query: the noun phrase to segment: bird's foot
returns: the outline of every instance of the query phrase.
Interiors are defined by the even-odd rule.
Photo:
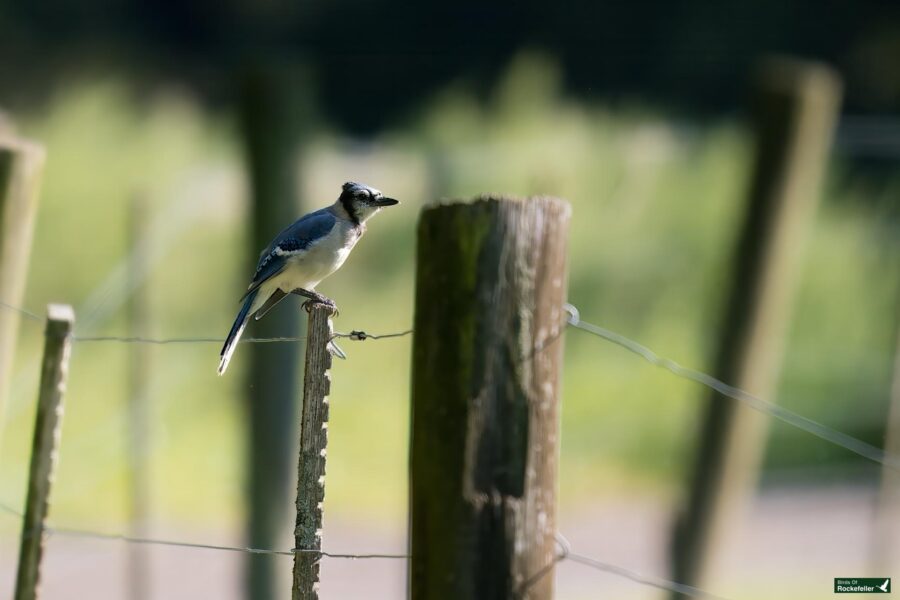
[[[331,309],[332,313],[335,317],[339,315],[339,311],[336,306],[331,300],[326,298],[327,301],[321,301],[317,299],[311,299],[307,300],[302,303],[301,307],[308,312],[311,312],[312,306],[317,304],[324,305]]]
[[[334,316],[338,316],[339,312],[335,302],[329,298],[317,292],[299,288],[292,291],[292,293],[309,298],[300,306],[308,312],[309,312],[314,304],[321,304],[330,308]]]

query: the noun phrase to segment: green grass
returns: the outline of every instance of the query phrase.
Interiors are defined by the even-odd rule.
[[[466,198],[488,192],[555,195],[571,200],[574,210],[570,243],[570,299],[587,319],[625,334],[688,366],[710,368],[749,167],[749,138],[739,123],[699,124],[674,121],[651,109],[613,109],[576,104],[562,96],[553,65],[525,56],[485,104],[460,85],[431,100],[417,117],[361,147],[323,129],[301,156],[303,210],[330,202],[344,179],[364,180],[405,201],[400,208],[379,216],[343,270],[321,286],[343,309],[335,327],[381,333],[411,326],[415,222],[420,207],[440,196]],[[147,281],[156,337],[225,336],[247,273],[242,274],[246,193],[235,126],[222,116],[205,114],[191,100],[174,93],[144,99],[139,106],[117,85],[86,80],[55,97],[43,114],[22,115],[24,132],[48,146],[48,160],[26,303],[34,311],[49,301],[67,301],[79,308],[127,252],[127,205],[133,193],[146,194],[157,217],[201,203],[193,222],[172,240]],[[785,406],[877,444],[882,426],[890,375],[900,251],[880,212],[897,185],[873,195],[851,179],[829,175],[823,206],[806,247],[779,398]],[[574,331],[566,334],[561,481],[564,508],[586,504],[599,495],[620,495],[636,490],[672,495],[679,487],[696,434],[704,392],[599,340]],[[150,355],[153,504],[156,517],[229,527],[239,520],[242,499],[241,352],[225,378],[215,377],[216,344],[153,347]],[[410,338],[343,343],[350,359],[334,365],[326,512],[403,523],[406,507]],[[125,520],[127,478],[125,404],[128,344],[77,344],[66,411],[61,465],[54,497],[54,520],[114,528]],[[14,503],[23,495],[41,329],[24,322],[12,397],[0,449],[0,499]],[[768,462],[774,467],[856,462],[852,455],[794,430],[776,425]],[[122,309],[114,305],[108,318],[82,333],[125,333]]]

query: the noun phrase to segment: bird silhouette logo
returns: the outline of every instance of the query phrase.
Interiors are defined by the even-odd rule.
[[[887,578],[881,586],[877,586],[882,592],[886,593],[890,593],[890,582],[891,582],[890,578]]]

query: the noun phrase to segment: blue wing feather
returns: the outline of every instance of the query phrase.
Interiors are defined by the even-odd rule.
[[[245,297],[257,289],[263,283],[283,270],[287,264],[288,257],[285,253],[297,253],[307,249],[312,244],[329,233],[335,225],[336,217],[329,209],[325,208],[305,215],[277,235],[269,246],[262,253],[255,273]]]

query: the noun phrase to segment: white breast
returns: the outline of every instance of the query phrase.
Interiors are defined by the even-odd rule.
[[[288,292],[294,289],[301,288],[311,290],[326,277],[336,271],[346,260],[359,238],[356,230],[349,224],[339,220],[331,232],[302,252],[288,258],[288,265],[276,278],[278,287],[283,291]]]

